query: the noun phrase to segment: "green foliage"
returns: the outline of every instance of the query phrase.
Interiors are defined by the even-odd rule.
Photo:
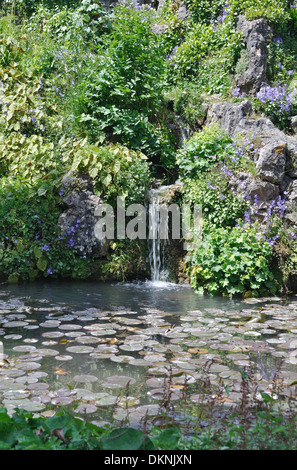
[[[193,129],[195,129],[201,125],[204,121],[206,116],[206,110],[203,104],[203,97],[202,97],[199,89],[195,84],[190,82],[191,83],[184,83],[179,86],[172,87],[165,95],[169,102],[172,101],[173,103],[173,109],[177,116],[181,118],[183,122]]]
[[[184,430],[170,424],[161,429],[155,426],[148,433],[131,428],[107,426],[103,428],[89,422],[73,417],[67,412],[59,412],[51,418],[38,417],[29,412],[16,408],[13,414],[8,414],[6,408],[0,408],[0,450],[101,450],[106,451],[106,458],[109,458],[108,451],[123,451],[142,450],[151,451],[166,450],[170,451],[187,450],[294,450],[296,446],[296,410],[293,403],[286,403],[290,411],[284,412],[275,406],[275,401],[270,394],[260,391],[262,399],[262,405],[250,407],[250,398],[246,392],[242,392],[242,405],[233,406],[229,412],[218,407],[214,408],[217,412],[216,418],[208,419],[208,425],[200,425],[201,417],[195,419],[197,424],[193,433],[189,436],[184,436]],[[208,407],[211,407],[211,414],[214,410],[212,401],[204,405],[201,410],[196,404],[198,414],[203,416],[203,411],[209,413]],[[248,374],[242,371],[243,381],[247,382],[246,387],[255,387]],[[187,417],[191,412],[196,413],[190,402]]]
[[[240,14],[244,14],[250,20],[260,18],[264,18],[273,24],[281,24],[285,22],[289,19],[288,4],[287,0],[230,0],[227,2],[224,0],[215,0],[211,1],[205,0],[186,0],[189,7],[196,22],[208,24],[211,22],[215,22],[222,21],[222,17],[228,15],[229,19],[234,19]]]
[[[186,178],[194,179],[214,166],[217,162],[223,162],[228,155],[235,155],[235,151],[231,137],[226,132],[220,128],[218,124],[212,124],[214,125],[204,127],[202,131],[195,133],[191,138],[186,141],[184,148],[178,151],[177,154],[176,159],[181,178],[185,179]]]
[[[267,293],[275,293],[277,288],[277,284],[271,269],[273,261],[273,254],[271,246],[267,242],[263,242],[258,226],[245,224],[230,229],[209,227],[205,230],[201,244],[195,252],[187,258],[188,265],[187,269],[190,277],[192,287],[197,290],[202,289],[213,295],[223,294],[224,295],[247,295],[258,296]]]
[[[5,2],[0,2],[3,3],[2,8],[5,14],[9,13],[13,13],[14,15],[21,16],[31,16],[34,11],[40,6],[40,0],[5,0]],[[61,8],[65,6],[68,7],[74,7],[80,4],[80,0],[43,0],[42,2],[46,8],[52,9],[57,8]]]
[[[230,5],[230,9],[233,15],[237,14],[244,13],[248,20],[253,20],[259,18],[263,18],[267,19],[270,23],[275,24],[282,24],[286,22],[290,17],[287,6],[288,4],[287,0],[230,0],[229,5]]]
[[[89,259],[82,260],[76,256],[72,248],[68,244],[68,240],[57,230],[57,224],[61,209],[58,204],[59,199],[50,183],[45,188],[44,183],[31,186],[21,181],[11,180],[2,178],[0,190],[0,217],[1,221],[0,236],[0,277],[12,280],[32,280],[42,277],[75,277],[80,278],[85,271],[82,264],[89,264]]]
[[[187,35],[184,42],[179,46],[169,61],[170,75],[174,81],[185,79],[196,81],[197,85],[205,92],[210,94],[215,93],[219,93],[226,94],[231,84],[230,75],[234,70],[242,45],[242,40],[241,33],[229,22],[219,24],[215,29],[212,25],[207,25],[203,23],[194,23]]]
[[[35,417],[30,413],[23,410],[17,409],[11,417],[5,408],[0,408],[0,448],[3,450],[84,450],[91,450],[100,449],[100,439],[107,431],[92,424],[72,417],[68,414],[59,413],[53,417],[46,419]]]
[[[218,0],[214,1],[204,0],[187,0],[186,2],[191,12],[194,21],[200,23],[204,23],[209,24],[211,20],[218,17],[221,13],[226,4],[226,0]]]
[[[51,172],[57,174],[60,166],[59,161],[55,156],[54,148],[54,144],[46,142],[42,136],[33,135],[28,138],[17,133],[11,133],[8,139],[0,135],[0,147],[1,155],[0,162],[1,174],[13,174],[19,178],[25,178],[29,181],[35,181],[47,176]]]
[[[152,434],[152,440],[154,444],[158,449],[167,450],[175,450],[181,448],[180,445],[183,439],[182,434],[179,428],[175,427],[169,427],[162,430],[154,427]]]
[[[235,226],[237,220],[243,217],[244,213],[249,207],[246,199],[241,197],[234,192],[230,190],[228,178],[218,169],[216,169],[203,175],[195,180],[186,180],[183,189],[183,198],[184,202],[192,204],[201,204],[202,208],[202,214],[204,219],[216,227],[230,227]]]
[[[110,252],[107,256],[107,259],[101,265],[99,270],[100,272],[100,279],[104,281],[114,280],[121,281],[125,281],[139,279],[144,279],[148,276],[147,259],[147,244],[146,240],[134,240],[126,239],[124,240],[119,240],[116,242],[111,243],[111,248]]]
[[[130,150],[124,146],[112,144],[108,146],[93,145],[87,144],[86,139],[72,142],[72,144],[62,139],[60,142],[61,147],[65,149],[63,157],[63,162],[69,167],[72,174],[79,173],[88,173],[94,181],[94,188],[97,195],[103,196],[105,201],[111,203],[116,203],[117,196],[125,197],[128,205],[134,202],[144,203],[146,193],[150,180],[149,165],[147,162],[147,158],[144,154]]]
[[[190,27],[191,22],[179,17],[178,10],[178,4],[169,0],[165,0],[158,7],[156,18],[157,29],[158,27],[162,33],[160,39],[163,48],[168,58],[169,57],[173,49],[179,45],[185,38]]]
[[[152,10],[146,6],[139,8],[132,8],[129,2],[121,3],[115,6],[110,22],[111,27],[110,32],[102,37],[102,44],[97,48],[96,56],[89,60],[74,89],[69,97],[69,102],[73,110],[74,124],[82,135],[87,135],[94,141],[102,134],[106,136],[106,141],[119,142],[135,150],[140,150],[148,156],[164,155],[172,150],[169,137],[162,130],[156,119],[163,104],[164,70],[165,56],[158,35],[152,31],[154,15]]]
[[[107,451],[114,450],[154,450],[155,448],[149,437],[145,436],[143,432],[139,430],[131,428],[124,428],[122,429],[116,429],[106,436],[101,439],[100,443],[102,449]]]

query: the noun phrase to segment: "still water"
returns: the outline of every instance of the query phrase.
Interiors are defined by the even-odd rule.
[[[179,285],[168,282],[149,281],[143,282],[109,284],[109,283],[85,282],[53,281],[49,282],[37,282],[28,284],[18,285],[13,284],[0,289],[4,293],[8,293],[15,298],[28,298],[33,302],[43,300],[55,304],[67,304],[70,308],[94,307],[105,309],[118,306],[133,309],[139,309],[142,303],[160,309],[168,310],[173,313],[184,313],[189,310],[214,307],[226,309],[235,308],[239,308],[243,305],[240,300],[232,300],[220,297],[203,296],[196,293],[187,285]]]
[[[0,403],[12,413],[16,406],[48,417],[62,409],[69,409],[76,416],[96,422],[120,421],[128,416],[132,424],[138,425],[144,415],[151,416],[158,414],[164,388],[170,375],[171,399],[177,402],[189,391],[188,397],[194,404],[197,397],[195,386],[199,384],[204,366],[211,361],[210,382],[215,386],[223,382],[228,395],[225,403],[235,403],[239,395],[242,369],[254,365],[260,390],[268,390],[277,373],[284,383],[284,395],[291,393],[290,385],[297,377],[297,304],[295,298],[285,300],[277,298],[234,300],[197,294],[188,286],[162,282],[104,284],[93,282],[79,282],[53,281],[18,285],[2,285],[0,289],[0,338],[3,358],[0,364]]]

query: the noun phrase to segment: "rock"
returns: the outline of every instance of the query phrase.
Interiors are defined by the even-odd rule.
[[[165,33],[167,31],[168,27],[167,25],[159,24],[155,24],[152,26],[152,30],[154,34],[158,34],[161,35]]]
[[[189,13],[186,4],[183,2],[181,2],[179,7],[178,10],[177,14],[180,21],[186,21],[188,19],[189,15]]]
[[[286,156],[286,143],[284,142],[275,141],[267,144],[260,149],[259,156],[256,166],[259,176],[264,180],[279,185],[281,184],[284,177],[285,172]]]
[[[297,212],[292,212],[290,213],[285,215],[286,220],[295,225],[297,225]]]
[[[264,206],[263,204],[275,199],[279,196],[279,188],[278,186],[267,181],[263,181],[258,178],[255,178],[250,174],[246,172],[239,172],[231,177],[229,183],[229,187],[239,193],[243,195],[248,199],[254,201],[256,195],[258,199],[258,204]]]
[[[291,119],[291,126],[294,133],[295,134],[297,134],[297,116],[292,116]]]
[[[289,177],[293,178],[297,178],[297,140],[293,139],[288,139],[287,142],[287,146],[288,152],[286,163],[286,173]]]
[[[240,103],[215,103],[210,109],[208,113],[207,120],[208,125],[215,121],[234,138],[238,133],[244,137],[256,138],[258,149],[266,147],[266,149],[262,151],[264,154],[269,153],[270,146],[276,146],[282,143],[286,145],[286,151],[285,170],[288,175],[293,178],[297,178],[297,141],[294,136],[288,135],[274,126],[272,122],[269,118],[257,117],[252,117],[253,113],[252,105],[248,100]],[[283,156],[278,159],[282,167]],[[280,184],[282,179],[280,174],[279,176]]]
[[[88,176],[83,175],[76,178],[76,183],[67,196],[63,199],[63,203],[69,208],[61,214],[58,221],[58,226],[61,231],[63,236],[68,240],[68,245],[73,247],[76,252],[83,255],[96,255],[101,257],[106,256],[108,248],[108,243],[96,238],[94,230],[96,223],[98,219],[95,215],[95,211],[103,202],[99,197],[94,194],[92,182]],[[68,183],[69,176],[65,176],[62,181],[66,186]]]
[[[288,183],[286,187],[286,207],[288,212],[295,212],[297,205],[297,180],[295,179],[291,179]]]
[[[285,196],[287,213],[295,211],[297,203],[297,140],[294,136],[285,134],[284,132],[275,127],[269,118],[253,116],[252,104],[247,100],[240,103],[214,103],[208,113],[206,122],[209,126],[215,121],[232,137],[240,136],[254,139],[255,146],[258,150],[259,156],[256,162],[256,168],[258,172],[258,177],[254,177],[250,174],[242,172],[231,177],[230,182],[230,187],[247,197],[252,198],[256,195],[261,203],[261,210],[269,206],[269,202],[281,195]]]
[[[267,68],[267,41],[272,32],[266,20],[262,18],[252,21],[247,21],[243,15],[240,15],[238,20],[237,29],[243,33],[248,55],[248,60],[247,69],[240,75],[235,78],[236,85],[239,87],[242,92],[255,94],[267,80],[266,72]]]
[[[235,134],[240,122],[252,113],[253,109],[250,101],[246,100],[246,101],[238,103],[215,103],[210,109],[207,118],[207,123],[217,122],[228,134],[232,136]]]

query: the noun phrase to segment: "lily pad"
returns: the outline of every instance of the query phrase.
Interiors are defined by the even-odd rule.
[[[23,321],[9,321],[2,324],[2,326],[6,328],[9,328],[22,327],[26,326],[30,323]]]
[[[75,353],[86,354],[90,353],[94,351],[94,348],[90,346],[71,346],[67,348],[66,347],[67,351]]]
[[[98,397],[95,401],[95,405],[102,407],[115,405],[117,403],[118,399],[118,397],[111,395],[106,395],[99,398]]]
[[[81,404],[75,409],[76,413],[83,414],[91,414],[96,412],[97,411],[97,407],[95,405],[87,404]]]
[[[16,367],[25,371],[26,370],[35,370],[40,368],[41,366],[41,364],[36,362],[24,362],[16,364]]]
[[[97,377],[93,375],[84,374],[82,375],[77,375],[73,377],[73,379],[75,382],[82,383],[88,383],[95,382],[99,379]]]
[[[68,405],[72,403],[73,402],[73,398],[71,397],[59,396],[61,397],[54,397],[51,401],[52,404],[55,405]]]
[[[55,358],[56,360],[61,361],[68,361],[73,359],[73,357],[69,355],[56,355]]]
[[[126,388],[128,385],[130,386],[136,383],[136,379],[132,377],[124,376],[119,376],[115,375],[107,378],[105,380],[102,384],[102,387],[114,389],[122,388]]]
[[[64,330],[77,330],[82,329],[82,326],[77,324],[63,324],[59,326],[59,329]]]

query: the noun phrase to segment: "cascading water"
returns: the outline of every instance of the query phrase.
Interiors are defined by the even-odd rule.
[[[161,234],[162,232],[160,212],[162,204],[161,199],[161,192],[169,187],[163,187],[151,190],[149,196],[149,235],[148,239],[149,251],[149,262],[151,274],[151,281],[155,282],[160,281],[167,281],[169,277],[168,271],[166,270],[165,249],[168,239],[162,239]]]

